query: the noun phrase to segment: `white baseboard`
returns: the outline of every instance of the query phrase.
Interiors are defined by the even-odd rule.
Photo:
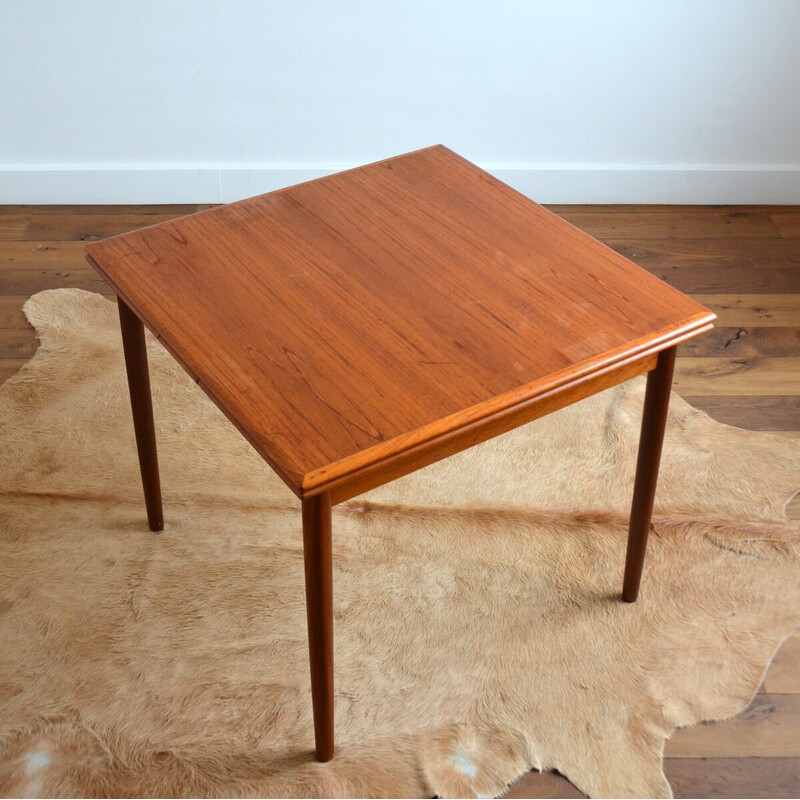
[[[774,166],[722,166],[688,165],[663,167],[641,166],[520,166],[487,164],[485,168],[526,195],[540,203],[785,204],[800,204],[800,165]],[[128,166],[93,168],[0,168],[0,204],[130,204],[230,202],[322,176],[354,165],[343,164],[335,166],[184,167],[133,168]]]
[[[770,167],[723,167],[690,165],[679,167],[612,167],[492,169],[492,173],[524,194],[542,203],[601,203],[730,205],[741,204],[758,204],[791,205],[800,203],[800,166]]]

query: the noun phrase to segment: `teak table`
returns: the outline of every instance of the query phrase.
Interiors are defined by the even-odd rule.
[[[90,244],[87,258],[116,292],[148,520],[152,531],[164,527],[143,323],[148,327],[301,500],[311,681],[317,759],[327,761],[334,753],[331,506],[637,375],[648,373],[623,585],[623,600],[637,598],[652,510],[677,343],[712,328],[713,313],[441,145]]]

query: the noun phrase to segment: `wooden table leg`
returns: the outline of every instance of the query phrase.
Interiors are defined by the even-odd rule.
[[[118,307],[135,434],[149,526],[152,531],[159,531],[163,529],[163,516],[159,473],[145,338],[143,324],[124,302],[118,297]]]
[[[659,352],[656,367],[648,373],[630,520],[622,597],[625,602],[635,602],[638,595],[651,520],[670,396],[675,359],[676,347]]]
[[[334,753],[333,611],[332,576],[331,496],[326,492],[301,501],[302,509],[306,596],[312,698],[317,760],[324,762],[330,761]]]

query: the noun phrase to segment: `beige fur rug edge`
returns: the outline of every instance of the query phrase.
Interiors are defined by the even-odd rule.
[[[529,768],[557,769],[591,797],[669,797],[661,763],[665,739],[678,727],[731,716],[747,707],[781,641],[800,626],[800,525],[785,518],[784,504],[800,487],[800,441],[723,426],[674,396],[641,599],[632,607],[618,601],[643,389],[642,380],[629,382],[337,507],[334,513],[337,757],[328,765],[314,763],[306,648],[299,507],[296,499],[155,340],[148,342],[167,525],[160,536],[148,532],[142,503],[115,306],[100,296],[76,289],[37,293],[24,307],[42,342],[34,358],[0,390],[0,794],[16,796],[496,796]]]

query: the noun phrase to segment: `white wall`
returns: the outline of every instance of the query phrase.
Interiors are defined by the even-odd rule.
[[[266,0],[0,0],[0,202],[209,202],[234,199],[342,168],[442,142],[543,202],[800,202],[800,3],[795,0],[402,0]]]

